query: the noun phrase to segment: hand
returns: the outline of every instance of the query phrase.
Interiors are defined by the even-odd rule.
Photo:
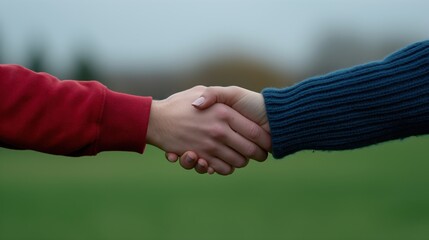
[[[263,148],[269,148],[270,135],[258,125],[244,117],[236,111],[226,105],[220,104],[215,104],[209,109],[202,111],[194,108],[191,104],[195,99],[202,95],[206,88],[200,86],[175,94],[164,100],[160,101],[153,101],[150,116],[147,137],[147,142],[160,148],[167,152],[171,152],[181,155],[189,149],[207,162],[217,172],[224,175],[229,174],[233,171],[235,167],[242,167],[246,165],[249,158],[260,160],[265,160],[267,156],[267,152]],[[196,156],[191,154],[187,154],[187,156]],[[181,163],[187,159],[182,158]],[[182,164],[186,169],[187,164]]]
[[[270,131],[267,117],[265,108],[264,99],[262,94],[245,89],[240,87],[234,86],[228,87],[207,87],[201,96],[192,103],[193,106],[201,110],[206,109],[216,103],[221,103],[231,107],[245,117],[261,126],[268,132]]]
[[[243,88],[232,86],[234,87],[210,87],[206,88],[199,98],[194,101],[192,105],[201,110],[206,109],[216,103],[222,103],[231,107],[247,118],[253,121],[269,132],[269,126],[265,108],[264,100],[262,94],[258,93]],[[214,171],[203,158],[198,159],[198,155],[194,152],[188,150],[180,159],[180,163],[185,169],[195,168],[196,171],[200,173],[213,173]],[[166,156],[169,161],[173,162],[177,161],[178,157],[177,154],[171,153],[167,153]],[[271,144],[270,140],[262,144],[265,149],[270,150]],[[190,161],[186,161],[187,158]]]

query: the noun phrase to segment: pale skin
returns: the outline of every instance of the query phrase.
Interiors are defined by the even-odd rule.
[[[192,104],[195,108],[202,112],[210,110],[212,106],[214,107],[220,103],[227,105],[242,115],[255,123],[269,133],[269,126],[265,108],[264,100],[262,94],[238,87],[208,87],[196,99]],[[166,151],[166,157],[170,162],[174,162],[178,160],[180,155],[180,164],[186,169],[194,168],[199,173],[207,173],[211,174],[215,172],[225,175],[231,174],[234,170],[233,166],[227,173],[222,169],[218,168],[218,165],[214,165],[209,161],[195,151],[190,150],[181,155],[181,154],[173,151]],[[271,139],[260,139],[259,144],[264,145],[266,147],[271,145]]]
[[[235,168],[243,167],[248,164],[248,159],[254,159],[260,161],[267,159],[267,151],[271,148],[270,135],[266,130],[268,125],[258,124],[246,118],[242,114],[230,107],[224,104],[216,104],[216,100],[201,104],[200,107],[208,107],[207,103],[210,103],[210,108],[206,110],[202,111],[191,105],[193,101],[206,93],[207,87],[198,86],[191,89],[175,94],[164,100],[158,101],[153,101],[151,111],[147,135],[147,143],[158,147],[165,151],[177,154],[182,156],[180,162],[184,168],[189,169],[194,167],[197,155],[201,160],[201,166],[203,166],[203,172],[207,172],[210,165],[211,170],[223,175],[227,175],[233,172]],[[185,151],[193,151],[186,154]],[[201,172],[198,166],[197,171]]]

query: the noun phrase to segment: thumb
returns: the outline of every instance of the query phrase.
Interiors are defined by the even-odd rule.
[[[238,101],[240,93],[239,88],[235,87],[207,87],[198,99],[197,99],[191,104],[195,107],[202,110],[207,108],[211,106],[216,103],[222,103],[231,106]]]

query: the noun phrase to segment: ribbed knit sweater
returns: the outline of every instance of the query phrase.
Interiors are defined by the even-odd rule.
[[[423,41],[408,46],[390,55],[383,60],[369,63],[333,72],[322,76],[312,77],[293,86],[281,89],[265,88],[262,93],[264,97],[272,138],[272,149],[274,158],[280,158],[304,149],[311,150],[339,150],[352,149],[390,140],[429,133],[429,41]]]

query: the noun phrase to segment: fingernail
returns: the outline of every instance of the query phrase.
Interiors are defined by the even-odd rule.
[[[171,155],[167,155],[167,159],[171,162],[173,162],[177,159],[175,158],[173,158],[175,157]]]
[[[187,162],[189,163],[193,163],[194,161],[194,159],[188,155],[186,159]]]
[[[199,106],[203,104],[205,100],[205,98],[203,97],[199,97],[199,98],[195,100],[192,104],[194,106]]]

